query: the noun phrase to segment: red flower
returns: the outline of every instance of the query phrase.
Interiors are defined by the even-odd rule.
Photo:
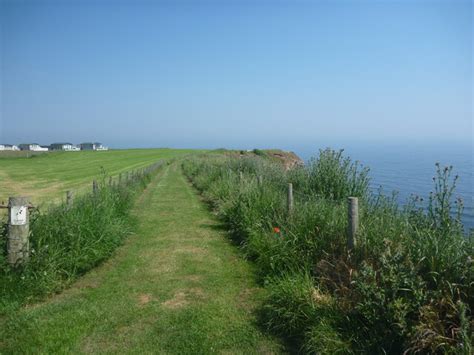
[[[276,233],[280,233],[280,228],[278,227],[273,227],[273,231]]]

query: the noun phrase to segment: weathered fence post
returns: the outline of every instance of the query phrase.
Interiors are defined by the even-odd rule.
[[[263,186],[263,177],[264,176],[260,175],[258,177],[258,184],[260,187]]]
[[[8,261],[10,265],[15,266],[27,261],[29,257],[29,202],[27,197],[10,197],[8,207],[9,218],[7,243]]]
[[[112,182],[113,182],[112,176],[110,176],[109,179],[109,186],[112,186]]]
[[[289,213],[290,215],[293,211],[294,202],[293,195],[293,187],[292,183],[288,183],[287,203],[288,214]]]
[[[98,193],[98,185],[96,180],[93,180],[93,187],[92,185],[93,189],[93,193],[96,194]]]
[[[66,205],[69,209],[72,205],[73,201],[73,194],[71,190],[67,190],[69,191],[66,191]]]
[[[243,180],[243,172],[241,171],[239,171],[239,181],[242,182]]]
[[[350,250],[354,249],[357,243],[356,236],[357,238],[357,233],[359,225],[358,201],[358,197],[348,197],[348,233],[347,237],[348,249]]]

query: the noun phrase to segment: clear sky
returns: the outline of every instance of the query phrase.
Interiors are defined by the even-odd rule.
[[[472,114],[472,3],[468,1],[197,1],[20,1],[0,0],[1,42],[1,96],[0,143],[36,142],[43,144],[59,141],[100,141],[114,147],[277,147],[286,143],[319,140],[336,143],[346,140],[395,141],[426,141],[453,140],[469,142],[473,137]]]

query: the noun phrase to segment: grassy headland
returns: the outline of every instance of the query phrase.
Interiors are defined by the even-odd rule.
[[[256,324],[255,310],[259,306],[266,292],[256,284],[254,267],[243,259],[237,249],[229,243],[220,224],[201,201],[180,170],[177,163],[164,168],[140,197],[132,211],[136,221],[135,233],[105,264],[89,273],[62,294],[43,303],[21,309],[0,320],[0,353],[58,353],[209,354],[276,354],[280,352],[279,344],[262,333]]]
[[[240,259],[232,246],[224,242],[222,227],[216,224],[174,164],[166,167],[132,209],[137,225],[131,229],[129,210],[138,193],[146,186],[149,176],[123,187],[108,186],[104,177],[100,194],[80,196],[72,210],[60,205],[33,219],[31,240],[34,251],[30,263],[13,271],[1,260],[2,273],[0,303],[4,316],[0,318],[0,348],[3,352],[41,350],[45,352],[74,352],[155,351],[185,353],[235,352],[256,353],[281,350],[274,342],[262,335],[256,326],[256,313],[263,327],[287,340],[288,348],[305,353],[473,353],[474,245],[472,237],[466,237],[460,219],[460,206],[452,199],[455,183],[450,168],[438,168],[433,193],[423,207],[417,199],[402,207],[392,198],[370,192],[368,171],[336,151],[324,150],[306,166],[282,164],[281,157],[265,151],[242,152],[226,151],[187,157],[182,163],[184,173],[216,211],[232,239],[253,262],[253,266]],[[105,265],[90,274],[62,296],[32,307],[18,307],[60,289],[107,258],[133,229],[138,234]],[[360,208],[360,228],[355,249],[347,250],[347,196],[358,196]],[[295,203],[292,213],[287,210],[287,185],[293,183]]]
[[[256,264],[262,281],[270,293],[262,309],[262,321],[268,329],[287,339],[291,345],[306,353],[456,353],[469,354],[473,352],[474,270],[474,244],[472,238],[466,238],[460,219],[460,207],[452,198],[455,181],[451,176],[451,169],[438,167],[434,190],[425,209],[416,198],[406,206],[400,208],[394,198],[370,193],[368,170],[354,163],[339,152],[324,150],[307,166],[286,170],[282,166],[259,156],[207,156],[188,159],[183,163],[184,171],[215,209],[226,225],[232,238]],[[358,197],[360,206],[360,228],[356,247],[353,251],[347,249],[347,199],[350,195]],[[293,184],[295,195],[295,209],[288,214],[286,203],[288,182]],[[263,184],[259,184],[259,176],[263,177]]]

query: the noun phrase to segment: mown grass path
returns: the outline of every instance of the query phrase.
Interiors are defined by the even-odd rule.
[[[177,164],[168,167],[150,185],[138,201],[134,210],[138,223],[136,235],[130,237],[127,241],[108,262],[86,275],[70,289],[44,303],[24,308],[13,318],[4,322],[0,340],[0,353],[168,353],[185,354],[234,353],[244,354],[259,353],[278,353],[280,349],[278,344],[261,333],[255,323],[254,310],[264,292],[256,286],[252,266],[241,258],[237,249],[228,242],[218,224],[181,173]]]

